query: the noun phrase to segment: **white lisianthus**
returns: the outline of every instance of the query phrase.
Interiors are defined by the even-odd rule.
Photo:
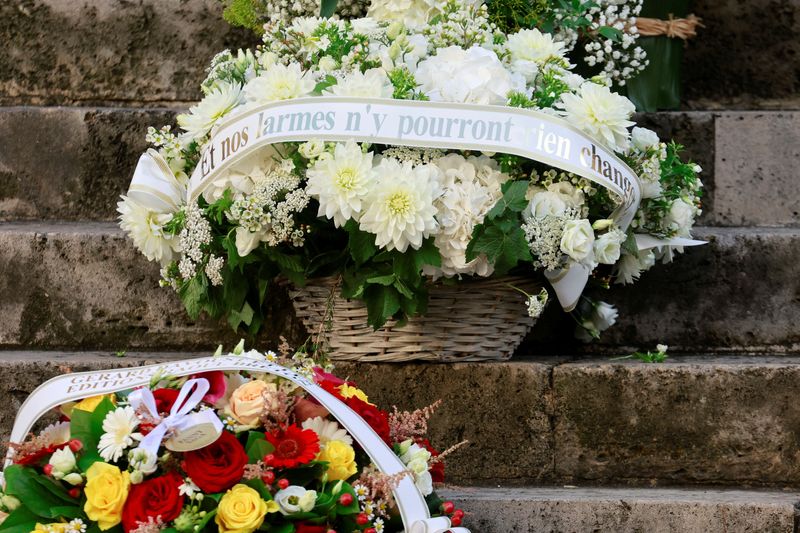
[[[694,205],[682,198],[674,200],[664,220],[664,224],[671,229],[675,231],[677,236],[682,237],[689,237],[694,222],[694,218],[698,210]]]
[[[309,195],[320,202],[318,215],[333,219],[335,227],[341,227],[351,218],[358,221],[362,214],[362,204],[377,180],[378,174],[373,167],[373,156],[371,152],[364,153],[360,145],[351,140],[346,143],[337,144],[332,155],[324,153],[307,172],[308,185],[306,189]]]
[[[537,29],[524,29],[507,37],[506,48],[509,53],[511,69],[522,74],[530,82],[534,80],[540,67],[549,61],[556,59],[563,59],[565,51],[563,42],[555,41],[551,34],[543,34]]]
[[[566,93],[562,94],[561,101],[555,105],[561,108],[566,120],[585,132],[603,141],[609,148],[619,151],[625,151],[629,144],[629,134],[627,128],[635,124],[629,120],[636,108],[626,97],[613,93],[608,87],[588,82],[579,87],[578,94]]]
[[[584,203],[584,192],[567,182],[558,182],[550,185],[546,190],[538,189],[531,197],[528,205],[523,212],[523,216],[527,218],[533,217],[540,218],[547,216],[562,216],[568,207],[573,208],[580,208]]]
[[[432,16],[439,13],[439,3],[435,0],[373,0],[368,10],[367,14],[369,18],[382,22],[402,22],[408,29],[415,30],[419,30],[425,27]]]
[[[354,442],[345,429],[341,428],[337,422],[320,417],[313,417],[302,422],[302,429],[311,429],[317,434],[321,447],[324,447],[328,442],[336,440],[351,446]]]
[[[524,78],[519,75],[512,75],[502,64],[494,52],[478,46],[473,46],[468,51],[454,45],[437,51],[436,55],[430,57],[419,63],[415,77],[421,89],[432,101],[459,102],[502,105],[507,102],[509,93],[524,90],[525,86]]]
[[[423,496],[429,496],[433,491],[433,487],[432,476],[429,470],[429,466],[427,462],[421,459],[415,459],[407,465],[408,468],[413,474],[415,484]]]
[[[439,228],[435,218],[436,210],[433,202],[439,194],[437,168],[432,165],[413,166],[410,162],[401,163],[392,158],[384,158],[376,168],[379,176],[368,200],[368,207],[361,217],[360,226],[362,230],[376,235],[376,245],[383,248],[405,252],[409,245],[416,250],[422,245],[422,241]]]
[[[638,127],[633,127],[631,134],[631,140],[635,148],[643,152],[658,145],[660,141],[658,135],[653,131],[649,129]]]
[[[593,251],[593,244],[595,239],[591,224],[587,219],[582,219],[578,220],[570,220],[566,222],[560,245],[561,251],[566,254],[574,260],[578,262],[586,260]]]
[[[136,441],[141,439],[141,434],[135,432],[139,422],[134,410],[131,406],[117,408],[109,412],[104,419],[102,426],[103,433],[98,444],[98,450],[101,457],[107,462],[116,462],[122,455],[125,449],[129,447]]]
[[[130,450],[128,454],[129,462],[132,469],[140,472],[145,475],[148,475],[156,472],[158,464],[158,459],[157,455],[147,450],[140,447]]]
[[[616,263],[620,256],[622,243],[626,238],[626,234],[617,228],[602,235],[595,240],[594,245],[594,255],[597,262],[611,265]]]
[[[73,472],[66,475],[62,478],[63,481],[73,486],[83,485],[84,481],[84,478],[79,472]]]
[[[244,95],[248,103],[253,106],[280,100],[291,99],[309,95],[317,85],[311,72],[303,71],[299,63],[291,63],[290,65],[276,64],[260,75],[247,83],[244,88]]]
[[[318,62],[317,66],[320,71],[324,73],[329,73],[337,69],[338,65],[336,61],[333,57],[329,56],[323,56]]]
[[[615,283],[620,284],[630,284],[639,279],[642,272],[650,269],[655,263],[655,256],[652,250],[642,250],[635,254],[623,253],[620,260],[616,266],[615,276],[616,278]]]
[[[76,459],[72,450],[68,447],[64,447],[54,452],[49,461],[49,463],[53,468],[53,475],[56,479],[60,479],[67,474],[71,473],[76,467]]]
[[[191,107],[188,114],[181,114],[177,116],[177,123],[186,133],[189,138],[196,140],[205,137],[219,119],[230,113],[237,106],[242,103],[242,88],[238,83],[228,82],[217,82],[215,88],[197,104]]]
[[[325,149],[325,143],[320,140],[312,139],[300,145],[298,148],[299,153],[305,158],[309,160],[314,160],[321,156]]]
[[[235,232],[235,241],[237,252],[240,257],[245,257],[258,247],[263,237],[266,237],[266,230],[256,232],[252,232],[248,229],[239,225]]]
[[[374,68],[367,70],[364,74],[357,70],[348,74],[345,78],[324,91],[326,95],[373,98],[392,98],[394,87],[383,69]]]
[[[129,236],[133,241],[135,247],[140,251],[151,261],[158,261],[162,266],[171,262],[180,248],[179,237],[164,232],[163,227],[172,220],[173,214],[153,210],[126,196],[121,196],[122,200],[117,205],[117,210],[120,215],[120,226]]]
[[[576,328],[576,337],[580,340],[588,342],[600,335],[600,333],[615,324],[618,316],[618,311],[614,306],[604,302],[598,302],[593,308],[590,316],[584,319],[580,326]]]
[[[314,508],[317,494],[315,490],[306,490],[305,487],[293,485],[277,492],[274,496],[274,500],[278,503],[281,514],[286,515],[302,512],[309,512]]]

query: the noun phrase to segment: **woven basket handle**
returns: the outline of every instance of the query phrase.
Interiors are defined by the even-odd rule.
[[[149,384],[152,377],[160,370],[164,375],[185,376],[214,370],[263,372],[282,377],[302,388],[328,410],[360,445],[380,471],[388,475],[397,474],[406,470],[405,465],[365,421],[343,402],[300,374],[271,362],[236,356],[224,356],[178,361],[132,368],[75,373],[58,376],[39,386],[25,401],[18,412],[10,437],[12,443],[22,443],[38,419],[50,410],[62,404],[93,396],[112,393]],[[442,533],[449,531],[456,533],[470,533],[466,528],[451,528],[449,519],[445,517],[431,518],[424,498],[410,477],[404,476],[393,491],[404,526],[409,533]],[[12,463],[11,448],[5,460],[5,467]]]

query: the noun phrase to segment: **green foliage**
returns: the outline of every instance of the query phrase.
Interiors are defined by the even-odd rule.
[[[221,0],[225,5],[223,13],[223,17],[229,24],[249,29],[259,34],[264,33],[263,24],[266,12],[266,6],[264,0]]]
[[[115,405],[107,398],[104,398],[97,406],[93,412],[90,412],[79,409],[73,409],[71,417],[71,422],[70,427],[71,437],[78,440],[83,444],[83,448],[78,459],[77,463],[80,469],[85,472],[94,462],[102,461],[97,448],[101,437],[103,433],[102,426],[104,419],[109,412],[115,409]]]
[[[263,433],[251,431],[249,432],[245,448],[250,463],[254,464],[263,459],[268,454],[274,452],[274,446],[265,439]]]
[[[497,25],[499,29],[505,33],[512,33],[522,28],[538,27],[549,8],[549,4],[548,0],[488,0],[486,3],[488,8],[490,21]]]
[[[404,99],[427,100],[427,96],[422,92],[417,90],[418,84],[412,73],[404,66],[395,68],[387,74],[394,88],[393,99]]]
[[[41,474],[37,473],[35,469],[18,465],[12,465],[4,470],[6,485],[5,493],[15,497],[23,503],[26,510],[21,512],[9,525],[20,524],[27,524],[32,515],[46,519],[75,518],[80,518],[84,516],[76,499],[70,497],[64,488],[51,479]]]

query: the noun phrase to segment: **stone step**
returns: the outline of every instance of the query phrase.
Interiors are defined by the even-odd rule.
[[[798,421],[800,417],[800,356],[770,357],[725,357],[695,356],[673,357],[661,365],[601,358],[548,357],[518,358],[507,363],[401,364],[337,363],[337,373],[355,380],[376,404],[384,408],[417,409],[443,398],[444,402],[431,420],[430,433],[433,444],[443,448],[466,439],[470,443],[447,461],[447,482],[463,485],[530,485],[731,486],[758,488],[800,488],[800,455],[798,451]],[[198,355],[187,351],[176,353],[126,353],[121,357],[111,352],[58,352],[0,351],[0,412],[0,443],[7,436],[16,412],[29,393],[44,380],[64,373],[144,364]]]
[[[214,0],[186,0],[177,4],[150,0],[123,2],[112,0],[10,0],[0,4],[0,40],[7,44],[7,52],[0,57],[0,105],[102,103],[117,105],[194,100],[199,96],[198,87],[211,57],[222,49],[254,45],[255,37],[247,32],[232,30],[221,18],[221,4]],[[767,0],[733,3],[722,0],[701,0],[692,4],[693,11],[703,18],[706,27],[689,43],[682,66],[685,100],[687,107],[749,109],[764,107],[797,109],[798,82],[794,59],[800,51],[800,45],[794,37],[800,29],[799,7],[795,2],[774,3]]]
[[[789,533],[796,532],[798,493],[733,490],[571,488],[453,488],[440,491],[464,508],[467,514],[464,522],[473,532],[488,533],[582,533],[587,532],[642,533],[661,533],[754,532]]]
[[[175,111],[164,109],[100,108],[57,108],[14,107],[0,109],[0,185],[0,220],[27,219],[114,220],[118,196],[126,191],[138,157],[146,149],[145,132],[149,125],[158,126],[173,122]],[[687,113],[657,113],[639,116],[641,124],[655,129],[666,138],[673,138],[687,147],[686,156],[704,167],[702,178],[708,190],[701,224],[759,226],[800,225],[800,196],[782,192],[792,188],[795,179],[794,164],[800,153],[800,112],[691,112]]]
[[[178,297],[171,290],[158,287],[159,267],[144,258],[114,223],[18,223],[0,223],[0,347],[140,349],[205,349],[219,342],[233,342],[237,337],[225,323],[202,318],[196,322],[189,320]],[[570,353],[601,350],[616,353],[623,347],[651,348],[657,343],[667,343],[679,351],[724,352],[780,352],[800,349],[798,295],[800,291],[800,229],[778,228],[699,228],[696,235],[710,244],[689,250],[670,265],[657,265],[632,287],[618,287],[600,296],[620,306],[619,323],[605,333],[600,342],[587,347],[571,341],[574,322],[554,304],[519,353]],[[270,318],[263,337],[275,339],[280,333],[299,341],[304,334],[294,317],[285,293],[277,288],[268,300]]]

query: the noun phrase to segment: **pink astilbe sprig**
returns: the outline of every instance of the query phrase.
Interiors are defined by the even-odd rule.
[[[395,504],[392,491],[397,487],[402,479],[413,474],[409,469],[392,475],[385,474],[379,471],[372,463],[363,470],[358,480],[354,483],[353,487],[361,486],[366,489],[366,499],[376,501],[383,500],[389,508],[393,508]]]
[[[294,408],[298,397],[290,395],[284,391],[280,390],[276,391],[264,391],[264,409],[260,416],[260,418],[266,432],[288,425],[294,412]]]
[[[393,406],[393,412],[389,414],[389,421],[390,435],[393,442],[402,442],[408,439],[414,439],[426,435],[428,430],[428,423],[430,418],[436,410],[441,404],[443,400],[438,400],[427,407],[410,412],[406,411],[399,411],[396,406]]]
[[[254,464],[247,464],[244,468],[243,479],[247,480],[258,479],[262,478],[266,473],[271,470],[264,462],[259,460]]]
[[[147,522],[143,522],[139,521],[136,528],[129,531],[129,533],[158,533],[162,531],[167,527],[161,518],[161,516],[154,518],[149,516]]]

